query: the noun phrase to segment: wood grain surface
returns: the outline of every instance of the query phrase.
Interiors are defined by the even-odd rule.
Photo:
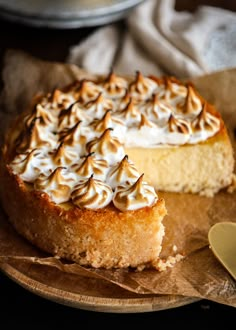
[[[131,313],[156,311],[179,307],[198,301],[197,298],[170,295],[139,295],[125,290],[109,282],[90,278],[81,281],[81,277],[77,275],[64,273],[57,269],[49,267],[44,267],[30,264],[10,263],[12,264],[2,263],[0,268],[7,276],[27,290],[37,295],[60,304],[86,310],[101,312],[122,313]]]

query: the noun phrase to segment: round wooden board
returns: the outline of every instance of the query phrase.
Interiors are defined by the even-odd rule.
[[[9,264],[5,263],[0,265],[0,269],[11,279],[26,289],[35,294],[44,298],[55,302],[61,304],[81,309],[100,312],[119,313],[133,313],[157,311],[167,309],[179,307],[198,301],[198,298],[169,295],[142,295],[127,291],[118,286],[106,281],[89,278],[81,277],[77,275],[65,273],[55,268],[44,266],[24,264]]]

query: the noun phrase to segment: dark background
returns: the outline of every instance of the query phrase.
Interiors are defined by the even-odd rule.
[[[236,314],[235,308],[203,300],[181,307],[161,311],[129,314],[123,314],[96,312],[87,311],[66,306],[50,301],[33,294],[21,287],[10,279],[5,274],[0,273],[0,329],[17,329],[17,327],[23,328],[42,329],[46,327],[74,329],[107,328],[125,326],[142,328],[140,327],[159,329],[163,329],[171,327],[181,329],[203,329],[222,328],[226,329],[235,328]],[[94,31],[97,27],[77,29],[56,29],[36,28],[5,21],[0,18],[0,60],[1,66],[3,56],[6,49],[10,48],[23,50],[39,58],[54,61],[64,61],[68,53],[69,47],[77,43]],[[195,10],[199,4],[206,4],[236,11],[236,1],[200,1],[176,0],[176,10]],[[122,20],[118,24],[125,25]]]

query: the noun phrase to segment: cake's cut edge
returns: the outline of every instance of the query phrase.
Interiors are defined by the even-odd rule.
[[[217,134],[205,141],[197,144],[187,144],[180,147],[173,146],[161,147],[153,149],[127,148],[126,151],[134,161],[139,171],[145,167],[146,178],[148,182],[151,182],[158,191],[162,191],[184,193],[197,193],[203,196],[212,197],[221,190],[229,187],[233,184],[234,178],[234,168],[235,164],[233,150],[228,133],[224,125]],[[152,171],[157,167],[158,171]]]

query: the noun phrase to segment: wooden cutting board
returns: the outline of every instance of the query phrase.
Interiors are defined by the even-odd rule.
[[[194,302],[200,300],[196,298],[170,295],[139,295],[125,290],[113,284],[106,281],[89,278],[86,281],[77,275],[65,273],[55,268],[30,264],[12,263],[10,264],[4,263],[0,265],[1,271],[14,281],[27,290],[39,296],[57,303],[81,309],[100,312],[125,313],[151,312],[183,306]]]

